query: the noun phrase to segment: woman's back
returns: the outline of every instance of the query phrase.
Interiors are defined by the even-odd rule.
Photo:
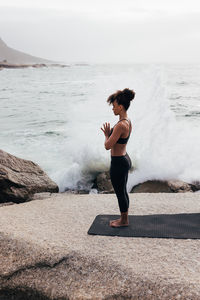
[[[118,156],[125,155],[126,153],[126,145],[129,139],[132,129],[132,125],[130,120],[128,119],[121,119],[123,120],[119,120],[117,124],[111,129],[110,136],[113,132],[113,130],[115,126],[116,126],[121,122],[120,126],[121,128],[122,133],[120,137],[117,141],[115,145],[111,148],[111,156]]]

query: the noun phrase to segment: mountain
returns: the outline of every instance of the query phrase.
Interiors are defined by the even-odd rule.
[[[14,49],[7,46],[5,42],[0,38],[0,62],[3,61],[14,64],[27,64],[42,63],[46,63],[46,64],[50,63],[54,63],[54,62],[49,60],[33,56],[20,51]]]

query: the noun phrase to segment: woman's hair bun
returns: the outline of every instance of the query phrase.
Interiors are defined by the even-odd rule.
[[[134,99],[135,95],[135,92],[134,91],[127,88],[126,88],[120,92],[122,92],[122,93],[127,99],[128,100],[130,101]]]
[[[116,101],[118,104],[119,105],[123,105],[126,111],[128,109],[130,105],[130,101],[134,99],[135,95],[135,94],[134,90],[131,90],[127,88],[123,89],[125,90],[118,90],[113,94],[108,97],[107,102],[110,104],[114,102],[116,99]]]

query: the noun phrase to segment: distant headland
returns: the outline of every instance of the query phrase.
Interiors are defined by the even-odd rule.
[[[50,66],[54,66],[67,67],[68,65],[56,63],[56,62],[49,60],[33,56],[20,51],[14,49],[7,46],[7,45],[0,37],[0,70],[4,68],[22,68],[33,67],[37,68]]]

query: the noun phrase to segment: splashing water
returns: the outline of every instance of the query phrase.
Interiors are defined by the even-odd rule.
[[[133,162],[134,171],[129,174],[128,189],[141,182],[153,179],[179,179],[190,183],[195,180],[199,180],[200,161],[199,116],[199,100],[198,96],[200,89],[195,79],[194,72],[200,73],[200,68],[188,74],[185,68],[185,78],[179,78],[181,73],[176,66],[172,83],[171,69],[165,66],[159,65],[92,65],[83,67],[72,67],[64,69],[54,68],[31,70],[4,70],[0,73],[1,79],[1,111],[0,115],[1,137],[1,145],[2,149],[12,154],[26,159],[30,159],[39,164],[58,185],[61,192],[67,189],[90,189],[94,178],[98,173],[109,170],[110,160],[110,153],[104,149],[104,136],[100,128],[104,122],[110,122],[112,126],[118,121],[118,117],[114,116],[111,107],[105,102],[109,95],[119,89],[130,88],[135,90],[136,96],[128,111],[128,115],[132,122],[133,130],[127,146],[127,151]],[[191,102],[191,96],[195,85],[195,102]],[[187,84],[192,77],[192,84]],[[184,96],[188,93],[188,98]],[[191,116],[189,119],[186,114]]]

